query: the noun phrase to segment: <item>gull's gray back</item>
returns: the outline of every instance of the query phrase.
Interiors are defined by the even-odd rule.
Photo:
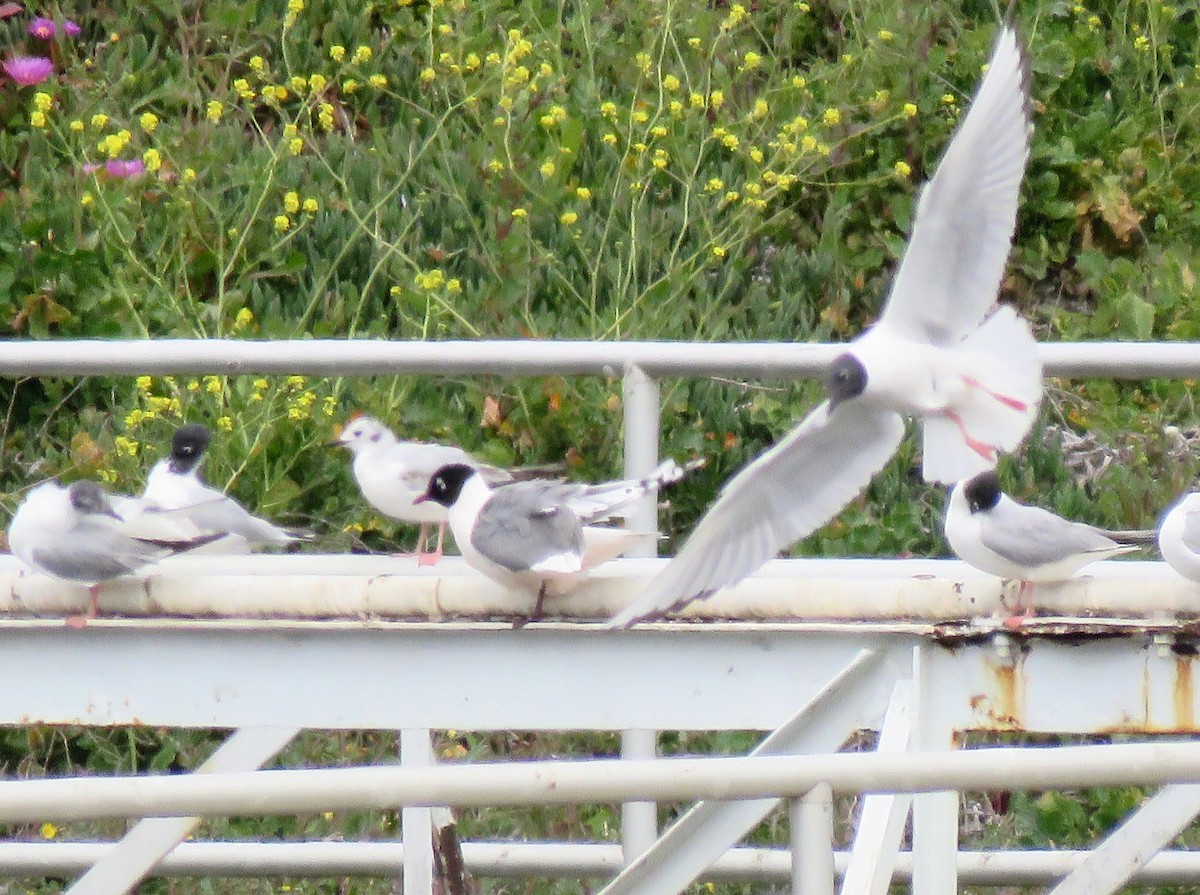
[[[981,541],[985,547],[1013,562],[1031,569],[1062,561],[1077,555],[1106,550],[1120,545],[1089,525],[1063,519],[1041,508],[1024,506],[1002,496],[1001,502],[988,514],[988,524],[981,526]]]
[[[514,482],[496,490],[485,504],[476,521],[471,536],[471,545],[488,559],[511,571],[525,571],[548,557],[564,553],[582,554],[584,548],[581,522],[565,502],[579,486],[546,481]]]
[[[131,573],[169,552],[158,547],[136,541],[116,531],[105,523],[82,520],[61,541],[36,547],[30,552],[34,562],[55,577],[89,583],[96,583]]]

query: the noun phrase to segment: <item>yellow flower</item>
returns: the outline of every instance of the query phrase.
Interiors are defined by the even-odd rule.
[[[766,100],[759,98],[755,100],[752,112],[752,117],[757,118],[765,118],[769,111],[769,106]]]
[[[193,379],[189,380],[186,386],[187,391],[192,392],[199,391],[200,387],[200,381]]]
[[[189,167],[184,169],[183,176],[183,180],[187,182],[191,182],[195,181],[197,177],[197,173],[194,168]]]
[[[245,328],[252,324],[254,320],[253,312],[249,308],[243,307],[237,313],[235,317],[235,326],[239,328]]]
[[[378,89],[385,88],[388,84],[388,80],[385,75],[376,73],[370,76],[368,80],[370,85]]]
[[[97,113],[92,116],[91,120],[91,124],[93,127],[100,128],[104,127],[109,121],[109,117],[103,113]]]
[[[80,202],[81,206],[86,207],[93,203],[94,199],[93,195],[89,192],[85,192],[81,195]]]
[[[614,102],[610,101],[606,101],[600,104],[600,111],[603,116],[611,118],[615,116],[617,108]]]
[[[450,24],[446,23],[441,23],[438,27],[438,31],[440,35],[444,36],[449,35],[453,33],[453,28]]]
[[[743,60],[743,65],[746,70],[751,70],[757,67],[761,64],[761,57],[757,52],[749,51],[745,53]]]
[[[691,93],[689,97],[689,103],[692,108],[705,108],[705,99],[703,95],[698,93]]]
[[[30,115],[30,123],[33,128],[43,128],[47,125],[47,120],[44,112],[35,110]]]
[[[33,100],[35,108],[39,111],[45,112],[50,110],[53,105],[53,99],[49,94],[42,92],[38,92],[34,94]]]
[[[325,416],[332,417],[336,410],[337,400],[333,395],[325,397],[322,409]]]
[[[756,163],[761,164],[764,159],[764,153],[757,147],[755,147],[750,150],[749,155],[752,160]]]
[[[803,89],[807,86],[807,81],[805,77],[798,75],[792,77],[791,84],[795,89]]]
[[[552,105],[550,111],[550,115],[558,122],[562,122],[566,120],[568,116],[566,109],[560,105]]]
[[[218,430],[226,432],[231,432],[233,428],[233,422],[230,416],[222,416],[217,419],[216,424]]]
[[[722,142],[725,147],[731,150],[735,149],[739,146],[740,142],[739,138],[735,135],[731,134],[727,134],[722,138]]]
[[[903,105],[902,110],[904,115],[909,118],[912,118],[916,116],[918,112],[918,108],[914,103],[908,102]]]
[[[650,134],[657,138],[661,138],[667,136],[668,132],[667,128],[661,125],[657,125],[650,129]]]
[[[291,226],[290,218],[286,215],[280,215],[275,216],[273,224],[276,231],[282,233],[287,231]]]
[[[434,269],[429,271],[417,274],[414,278],[414,282],[417,287],[429,291],[433,291],[438,289],[445,284],[445,276],[441,269]]]
[[[891,42],[894,38],[894,33],[885,29],[878,32],[878,37],[881,42]]]
[[[908,178],[912,173],[910,165],[901,159],[895,163],[894,168],[895,173],[902,178]]]
[[[143,131],[148,134],[152,134],[158,126],[159,120],[157,116],[151,112],[144,112],[139,119],[139,123]]]
[[[151,376],[147,375],[140,375],[135,380],[135,385],[137,389],[144,392],[148,392],[152,387],[153,380]]]
[[[143,154],[143,161],[146,168],[149,172],[155,172],[159,170],[162,164],[160,152],[154,148],[149,148]]]
[[[356,92],[358,88],[358,82],[354,79],[348,79],[342,83],[342,90],[346,95],[350,95]]]
[[[646,74],[650,71],[652,64],[652,60],[648,53],[643,51],[637,53],[635,56],[635,63],[642,74]]]
[[[613,133],[609,132],[602,135],[602,140],[605,144],[610,145],[617,145],[618,140],[617,136]]]
[[[668,104],[668,108],[673,117],[679,117],[683,108],[683,104],[678,100],[671,100]]]
[[[566,211],[560,217],[560,223],[569,226],[577,222],[578,218],[578,214],[572,211]]]
[[[136,440],[123,436],[117,436],[114,440],[114,446],[118,456],[136,456],[139,444]]]
[[[678,77],[673,74],[667,74],[663,80],[663,87],[669,91],[676,91],[680,86],[680,81]]]
[[[300,207],[300,199],[298,193],[294,191],[290,191],[284,195],[283,203],[285,210],[289,213],[296,213]]]
[[[271,89],[276,100],[280,102],[287,100],[290,94],[288,88],[283,85],[276,85]]]
[[[956,100],[955,96],[951,94],[944,94],[941,98],[941,102],[946,105],[950,106],[955,104]]]
[[[132,429],[139,425],[143,420],[147,418],[145,412],[140,409],[135,408],[126,415],[124,422],[127,429]]]
[[[446,284],[446,290],[450,293],[460,293],[462,290],[462,286],[461,281],[457,278],[450,278]]]
[[[527,217],[528,213],[526,209],[521,207],[519,207],[512,210],[511,217],[515,219],[523,219]]]
[[[326,87],[328,82],[326,77],[319,73],[312,73],[309,78],[309,88],[312,93],[317,94],[322,92]]]
[[[258,391],[266,391],[270,386],[270,382],[264,378],[259,378],[254,380],[252,384],[254,389]]]
[[[296,137],[289,141],[288,148],[291,155],[298,155],[303,151],[304,142],[302,138]]]
[[[211,121],[216,122],[220,120],[224,111],[223,104],[218,100],[211,100],[207,103],[206,110],[206,117]]]
[[[223,386],[220,377],[213,375],[203,376],[204,387],[207,392],[211,394],[221,394]]]
[[[576,188],[575,192],[577,197],[582,200],[587,201],[592,198],[592,191],[587,187],[581,186]]]
[[[713,177],[708,180],[705,187],[706,191],[711,192],[718,192],[724,190],[725,185],[722,179],[717,177]]]
[[[359,45],[356,49],[351,60],[355,64],[361,64],[371,60],[373,53],[372,49],[368,46],[364,45]]]
[[[287,9],[291,14],[297,14],[303,11],[305,7],[305,0],[288,0]]]
[[[806,152],[813,151],[817,146],[817,140],[810,135],[806,135],[801,140],[801,149]]]
[[[829,108],[824,111],[822,118],[823,121],[826,126],[833,126],[839,124],[841,120],[841,114],[839,110],[835,108]]]
[[[40,831],[43,838],[48,839],[54,839],[58,834],[58,828],[53,823],[45,822],[40,826]]]
[[[436,79],[436,71],[431,67],[426,67],[420,72],[419,77],[422,82],[430,82]]]
[[[477,53],[471,52],[465,57],[463,65],[467,71],[472,71],[480,67],[481,63],[481,59]]]
[[[265,68],[265,62],[262,56],[255,55],[251,57],[248,63],[251,69],[256,72],[262,72]]]
[[[539,170],[544,178],[549,178],[556,172],[556,164],[551,160],[547,160],[541,165]]]
[[[83,121],[79,119],[75,119],[70,122],[69,127],[71,131],[78,132],[83,131],[85,126]]]
[[[319,203],[317,199],[313,197],[307,197],[303,200],[302,209],[305,213],[314,214],[319,210]]]
[[[332,45],[329,50],[329,55],[332,60],[336,62],[342,62],[346,53],[346,48],[341,45]]]
[[[725,97],[722,91],[718,90],[715,90],[710,93],[709,102],[713,108],[719,108],[723,105]]]
[[[721,246],[717,245],[712,247],[711,252],[714,257],[719,258],[723,258],[726,256],[727,252],[725,248]]]
[[[290,78],[290,83],[293,89],[299,94],[303,94],[308,86],[307,80],[301,76],[294,76]]]

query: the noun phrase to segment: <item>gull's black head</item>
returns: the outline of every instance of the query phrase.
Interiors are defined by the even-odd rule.
[[[417,498],[415,502],[433,501],[448,508],[456,503],[465,484],[477,472],[473,467],[463,464],[451,464],[442,467],[435,472],[431,478],[426,493]]]
[[[207,427],[199,424],[189,423],[178,428],[175,432],[172,440],[170,470],[175,473],[182,474],[191,471],[200,461],[211,440],[211,432]]]
[[[994,508],[998,503],[1002,495],[998,474],[993,469],[975,476],[964,485],[964,495],[971,513],[986,512]]]
[[[859,359],[850,353],[845,353],[834,359],[827,370],[825,382],[831,409],[844,400],[862,395],[867,385],[867,370]]]
[[[81,480],[73,483],[68,487],[68,496],[73,507],[79,512],[85,514],[116,515],[113,511],[104,492],[97,483],[89,480]]]

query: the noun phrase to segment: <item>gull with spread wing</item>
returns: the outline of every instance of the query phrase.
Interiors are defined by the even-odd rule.
[[[926,480],[950,484],[996,466],[999,452],[1015,449],[1033,422],[1041,396],[1041,365],[1029,326],[1009,306],[994,307],[1014,232],[1019,190],[1029,152],[1031,126],[1027,60],[1013,25],[1002,26],[985,77],[917,205],[913,229],[880,319],[831,363],[825,378],[828,396],[784,439],[732,478],[680,552],[609,625],[622,627],[653,618],[740,581],[773,556],[828,521],[862,490],[895,453],[905,431],[905,417],[919,418],[923,427],[923,474]]]

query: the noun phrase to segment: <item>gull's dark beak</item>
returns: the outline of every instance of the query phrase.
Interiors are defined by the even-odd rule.
[[[428,492],[426,492],[418,496],[413,499],[413,503],[414,505],[426,502],[432,499]]]
[[[344,442],[339,439],[335,439],[335,440],[327,442],[322,445],[325,448],[329,449],[343,447],[345,446],[345,442]]]
[[[119,521],[125,521],[123,517],[118,514],[114,509],[108,508],[102,512],[102,514],[113,518]]]

